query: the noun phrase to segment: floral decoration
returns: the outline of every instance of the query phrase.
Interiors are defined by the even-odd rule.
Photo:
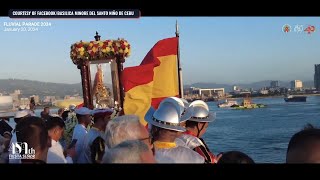
[[[90,61],[106,59],[112,59],[116,56],[124,57],[128,57],[131,53],[131,49],[130,45],[126,40],[122,39],[117,39],[119,40],[115,40],[95,41],[85,42],[81,41],[71,45],[71,49],[70,56],[74,64],[79,64],[77,63],[81,60],[88,60]]]
[[[74,112],[69,112],[67,119],[65,122],[65,128],[64,135],[63,137],[67,146],[71,143],[72,138],[73,134],[73,131],[78,122],[76,115],[76,113]]]

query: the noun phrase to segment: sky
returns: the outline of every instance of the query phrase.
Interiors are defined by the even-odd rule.
[[[180,59],[182,66],[184,85],[199,82],[233,84],[255,82],[265,80],[273,80],[290,81],[295,79],[304,80],[313,80],[314,64],[320,63],[320,17],[144,17],[137,19],[105,19],[101,20],[75,19],[50,19],[32,20],[38,22],[51,22],[51,27],[40,27],[34,32],[5,32],[4,22],[23,21],[32,21],[20,19],[16,21],[6,17],[0,17],[0,50],[1,56],[0,79],[14,78],[61,83],[81,83],[80,72],[70,59],[70,45],[81,40],[86,41],[94,40],[94,35],[97,30],[101,36],[101,40],[110,39],[125,38],[131,45],[131,56],[127,58],[124,67],[139,65],[143,58],[156,42],[162,39],[175,36],[175,24],[178,19],[180,35]],[[305,28],[309,25],[315,26],[316,31],[310,35],[305,32],[294,32],[294,27],[301,24]],[[285,24],[290,24],[292,31],[286,34],[281,30]]]

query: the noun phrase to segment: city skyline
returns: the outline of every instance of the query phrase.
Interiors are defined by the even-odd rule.
[[[111,39],[124,38],[128,40],[132,47],[132,54],[123,66],[127,67],[138,65],[150,49],[158,40],[175,36],[175,21],[178,20],[180,33],[180,50],[184,84],[190,84],[198,82],[209,83],[240,84],[245,84],[267,80],[291,81],[295,79],[312,82],[314,74],[314,64],[319,64],[320,51],[316,48],[320,46],[319,30],[310,35],[304,32],[299,33],[295,32],[285,33],[281,30],[284,24],[289,24],[293,27],[298,24],[306,26],[314,25],[318,28],[319,17],[189,17],[149,17],[129,20],[40,20],[53,23],[51,27],[39,27],[39,32],[7,32],[1,31],[0,37],[3,41],[0,45],[3,54],[0,61],[7,64],[0,69],[0,79],[6,79],[10,78],[72,84],[81,82],[79,71],[69,58],[70,44],[81,40],[86,41],[92,40],[96,30],[101,35],[101,39]],[[22,20],[12,20],[4,17],[0,19],[2,30],[5,22],[17,22]]]
[[[234,86],[241,84],[252,84],[256,83],[265,82],[272,83],[270,82],[276,81],[290,83],[290,82],[295,80],[299,80],[303,82],[307,82],[310,83],[310,82],[314,83],[314,81],[313,79],[307,80],[296,79],[286,80],[271,79],[269,80],[263,80],[251,82],[241,83],[228,83],[220,82],[222,83],[212,82],[204,82],[198,81],[200,82],[194,82],[190,84],[183,83],[185,84],[183,85],[190,85],[199,83],[210,84],[219,84],[232,85],[236,85]],[[20,80],[33,81],[43,83],[63,84],[70,84],[68,85],[80,84],[82,83],[80,79],[80,82],[65,83],[63,82],[53,82],[37,80],[29,79],[23,78],[25,79],[15,78],[6,78],[4,79],[0,79],[1,80]]]

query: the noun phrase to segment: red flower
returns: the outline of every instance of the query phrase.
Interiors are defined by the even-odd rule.
[[[121,48],[124,50],[126,47],[124,44],[121,44]]]
[[[115,52],[118,51],[118,47],[116,46],[113,47]]]
[[[81,48],[83,45],[84,44],[80,43],[76,45],[77,48]]]

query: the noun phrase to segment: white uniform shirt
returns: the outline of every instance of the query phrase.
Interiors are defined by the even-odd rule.
[[[47,163],[73,163],[72,158],[68,156],[66,157],[64,156],[63,149],[60,143],[52,139],[52,146],[49,148],[47,156]]]
[[[74,130],[73,134],[72,139],[77,139],[76,146],[75,145],[76,155],[74,159],[74,163],[78,163],[78,160],[81,154],[84,149],[84,143],[85,137],[87,133],[87,131],[84,125],[78,124],[77,124],[74,129]]]
[[[91,128],[85,138],[84,143],[82,154],[80,156],[78,160],[78,163],[93,163],[91,159],[91,146],[94,140],[98,137],[102,137],[101,135],[101,131],[98,130],[94,128]]]
[[[205,146],[202,141],[198,138],[194,136],[187,134],[183,134],[178,138],[176,138],[175,142],[180,146],[184,146],[189,148],[193,150],[195,148],[201,146]]]
[[[169,148],[156,148],[155,151],[155,158],[158,163],[205,163],[205,161],[203,157],[194,151],[186,147],[180,146],[175,146],[177,147]]]

